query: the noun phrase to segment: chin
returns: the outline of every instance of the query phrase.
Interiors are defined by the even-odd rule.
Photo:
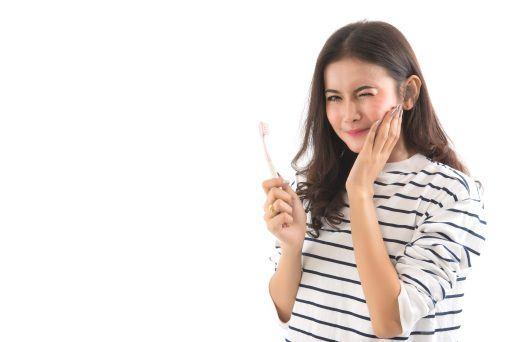
[[[351,151],[354,153],[359,154],[362,149],[363,145],[356,144],[352,143],[349,143],[345,142],[345,144],[349,149]]]

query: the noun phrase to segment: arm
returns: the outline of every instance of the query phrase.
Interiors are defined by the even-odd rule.
[[[283,322],[287,322],[291,319],[291,314],[301,277],[302,273],[301,261],[302,255],[302,250],[297,251],[289,250],[282,248],[282,254],[279,260],[278,266],[276,271],[269,281],[269,292],[276,308],[279,319]]]
[[[348,192],[350,207],[350,219],[356,264],[369,310],[373,328],[377,336],[381,338],[389,338],[401,334],[400,314],[398,304],[398,296],[400,292],[400,282],[396,271],[389,258],[387,250],[383,241],[374,206],[371,192],[358,192],[352,193]]]
[[[428,208],[428,212],[415,230],[410,243],[406,245],[403,251],[397,255],[395,267],[401,283],[402,287],[398,300],[401,318],[402,336],[408,336],[420,319],[434,310],[436,304],[455,292],[456,285],[458,278],[467,275],[475,258],[481,255],[486,233],[486,215],[482,198],[475,189],[475,185],[469,182],[471,191],[463,190],[452,197],[451,195],[440,200],[439,204],[433,204]]]

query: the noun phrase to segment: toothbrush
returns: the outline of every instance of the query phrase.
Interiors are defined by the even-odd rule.
[[[259,125],[259,129],[260,135],[262,139],[264,151],[267,163],[269,167],[271,174],[273,178],[277,178],[280,177],[279,173],[277,172],[275,167],[271,159],[266,145],[266,141],[265,137],[268,136],[269,132],[269,127],[267,123],[260,121]],[[288,225],[289,224],[285,223],[284,222],[283,227],[287,227]],[[285,179],[284,181],[289,185],[289,181]],[[290,186],[294,184],[296,182],[293,182]]]

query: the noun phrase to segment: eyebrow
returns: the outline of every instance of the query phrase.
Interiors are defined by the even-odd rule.
[[[354,93],[356,93],[362,90],[367,89],[372,89],[370,88],[378,89],[375,87],[367,85],[363,85],[354,90]],[[325,92],[326,93],[330,92],[338,94],[340,94],[340,92],[336,90],[332,89],[326,89]]]

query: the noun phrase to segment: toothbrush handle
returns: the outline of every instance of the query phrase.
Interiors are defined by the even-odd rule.
[[[276,169],[271,160],[268,160],[268,164],[273,178],[277,178],[280,176],[277,173]]]
[[[273,178],[277,178],[278,176],[275,168],[273,164],[267,149],[266,143],[264,137],[262,140],[266,159],[270,169],[271,174]]]

